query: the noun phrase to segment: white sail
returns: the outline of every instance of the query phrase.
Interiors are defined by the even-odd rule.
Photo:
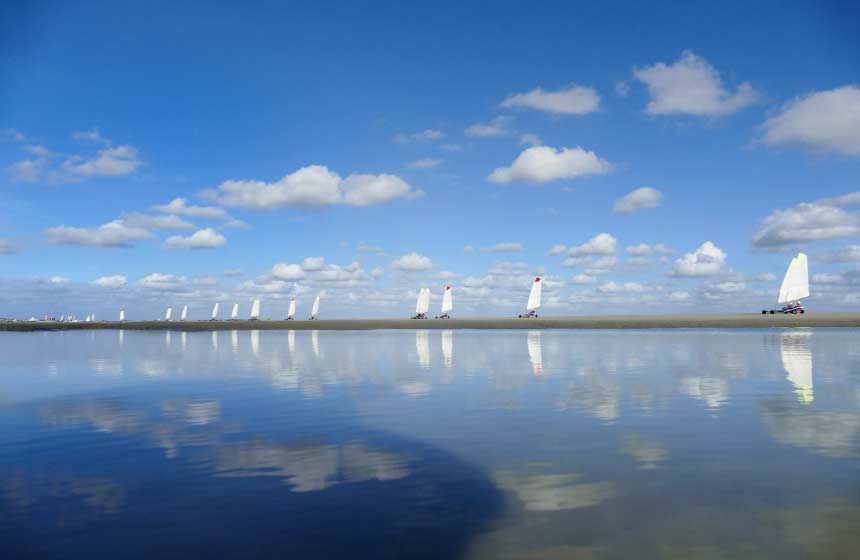
[[[91,321],[95,322],[93,321],[97,320],[95,318],[95,314],[92,314],[91,319]]]
[[[288,318],[293,318],[295,314],[296,310],[296,298],[292,297],[290,301],[290,303],[288,313]]]
[[[532,286],[528,300],[527,305],[527,311],[535,310],[540,307],[541,303],[541,281],[540,277],[536,277]]]
[[[805,298],[809,296],[808,258],[804,253],[800,253],[792,260],[786,272],[778,297],[778,303],[786,303],[796,301]]]
[[[172,316],[172,307],[170,306],[168,306],[166,311],[165,318],[166,321],[170,321]]]
[[[220,303],[216,302],[213,307],[211,317],[212,320],[216,320],[217,318],[219,308],[219,304]]]
[[[252,303],[250,319],[257,319],[259,318],[260,310],[260,300],[258,299],[254,299]]]
[[[813,383],[813,361],[808,342],[809,338],[809,332],[801,332],[799,333],[783,333],[780,339],[780,353],[783,366],[787,373],[787,378],[795,386],[795,392],[802,403],[809,404],[814,400]]]
[[[180,320],[185,321],[187,317],[188,306],[187,305],[183,305],[183,308],[182,308]]]
[[[453,309],[452,290],[451,286],[446,286],[444,292],[441,311],[443,313],[447,313]]]
[[[124,310],[120,310],[119,317],[119,321],[125,321],[125,314]]]
[[[311,314],[311,317],[316,318],[317,315],[319,311],[320,301],[320,297],[321,296],[317,295],[313,303]]]
[[[416,307],[416,314],[424,314],[428,313],[429,309],[430,297],[430,289],[425,287],[420,290],[418,299]]]
[[[239,310],[239,305],[237,301],[232,308],[231,317],[233,320],[237,319]]]

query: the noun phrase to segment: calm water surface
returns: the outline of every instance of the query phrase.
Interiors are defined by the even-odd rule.
[[[860,331],[840,329],[778,331],[435,331],[319,332],[255,331],[208,333],[110,331],[0,334],[0,558],[224,558],[860,558]]]

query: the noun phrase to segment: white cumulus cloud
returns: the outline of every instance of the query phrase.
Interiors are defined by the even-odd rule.
[[[722,250],[710,241],[706,241],[697,249],[693,252],[685,254],[676,260],[670,273],[671,276],[680,277],[699,277],[716,275],[720,272],[725,264],[727,256]]]
[[[524,182],[537,183],[543,183],[561,179],[572,179],[583,176],[604,174],[610,172],[614,167],[606,160],[600,158],[592,151],[588,151],[580,147],[555,149],[547,146],[535,146],[522,151],[510,167],[501,167],[494,170],[489,176],[489,180],[498,183]]]
[[[511,121],[511,117],[505,116],[500,116],[487,123],[474,123],[465,129],[465,135],[473,137],[491,137],[504,136],[511,133],[505,126]]]
[[[57,244],[102,247],[129,247],[133,242],[153,238],[154,234],[142,227],[129,225],[122,220],[115,220],[95,228],[81,228],[62,225],[44,230],[50,242]]]
[[[127,284],[127,277],[123,275],[113,275],[111,276],[104,276],[98,278],[92,282],[95,285],[104,288],[114,289],[122,287]]]
[[[764,133],[761,139],[764,144],[795,146],[821,152],[833,152],[851,156],[860,156],[860,85],[850,85],[830,90],[813,92],[804,97],[795,99],[784,106],[780,113],[768,119],[763,126]]]
[[[216,219],[225,218],[227,214],[225,210],[221,208],[210,206],[201,206],[189,205],[187,199],[183,198],[175,198],[167,204],[153,206],[154,210],[165,213],[183,215],[193,217]]]
[[[397,176],[385,174],[378,175],[354,174],[344,179],[324,166],[312,165],[300,169],[273,183],[254,180],[227,180],[216,189],[203,193],[225,206],[264,210],[286,207],[320,208],[336,204],[345,204],[353,206],[366,206],[385,203],[398,199],[411,199],[423,195],[423,191],[413,189],[410,185]]]
[[[272,275],[279,280],[292,281],[303,279],[306,275],[305,269],[299,264],[276,263],[272,269]]]
[[[483,253],[496,253],[517,252],[521,251],[523,247],[522,243],[512,242],[502,242],[491,246],[483,247],[477,250]]]
[[[572,257],[588,255],[615,255],[617,248],[617,239],[609,233],[600,233],[581,245],[568,249],[568,255]]]
[[[645,209],[650,209],[657,208],[662,201],[663,195],[660,191],[650,187],[641,187],[616,200],[613,207],[613,212],[621,214],[632,214]]]
[[[849,245],[832,252],[822,254],[817,256],[817,261],[825,263],[860,263],[860,245]]]
[[[634,69],[633,76],[647,85],[651,98],[645,110],[651,115],[685,114],[699,116],[720,116],[734,113],[756,101],[759,95],[748,82],[740,84],[734,93],[726,89],[717,70],[706,60],[697,56],[692,51],[684,51],[679,59],[671,64],[660,62],[652,66]]]
[[[415,252],[412,252],[402,256],[393,262],[391,266],[393,268],[405,271],[424,271],[429,270],[432,266],[432,262],[430,258],[419,254]]]
[[[412,161],[406,164],[406,168],[417,169],[429,169],[437,166],[443,163],[443,159],[423,158],[416,160]]]
[[[511,95],[500,104],[502,108],[525,108],[538,110],[556,114],[573,115],[583,115],[599,110],[600,102],[600,97],[593,88],[576,85],[554,91],[547,91],[537,88],[525,93]]]
[[[144,163],[139,158],[137,149],[129,145],[113,146],[98,151],[97,156],[91,159],[85,160],[79,156],[74,156],[65,161],[63,165],[64,170],[72,176],[80,178],[99,177],[112,177],[130,175]]]
[[[836,198],[827,198],[809,202],[804,202],[790,208],[777,210],[762,220],[753,236],[753,244],[760,247],[777,248],[796,243],[860,236],[860,214],[846,211],[844,207],[860,204],[860,192],[855,192]]]
[[[227,240],[223,235],[212,228],[205,228],[197,231],[190,235],[185,237],[177,235],[169,237],[164,243],[164,247],[170,249],[212,249],[221,247],[227,244]]]

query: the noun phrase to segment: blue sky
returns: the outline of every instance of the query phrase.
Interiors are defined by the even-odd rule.
[[[823,309],[857,308],[860,271],[860,171],[860,10],[849,3],[661,3],[541,3],[451,4],[261,3],[256,5],[86,2],[82,4],[11,2],[0,11],[0,317],[89,312],[110,318],[122,306],[130,318],[150,318],[170,305],[190,304],[192,317],[207,315],[213,301],[263,299],[263,316],[281,317],[294,293],[302,314],[315,293],[324,292],[323,316],[401,316],[411,312],[419,286],[431,286],[437,306],[444,283],[454,285],[455,314],[508,314],[522,311],[533,274],[546,277],[543,314],[759,309],[770,305],[793,250],[808,251],[814,280],[810,305]]]

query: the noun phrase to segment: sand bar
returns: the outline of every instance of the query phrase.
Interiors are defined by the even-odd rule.
[[[413,320],[407,319],[342,319],[309,321],[305,320],[286,321],[280,320],[162,321],[130,321],[124,322],[108,321],[67,323],[44,321],[29,322],[25,321],[0,322],[0,331],[34,331],[112,329],[198,331],[227,330],[363,330],[386,329],[602,329],[737,328],[832,327],[860,327],[860,312],[816,313],[812,312],[801,315],[763,315],[759,313],[739,314],[614,315],[598,316],[542,317],[536,319],[500,318],[469,318]]]

